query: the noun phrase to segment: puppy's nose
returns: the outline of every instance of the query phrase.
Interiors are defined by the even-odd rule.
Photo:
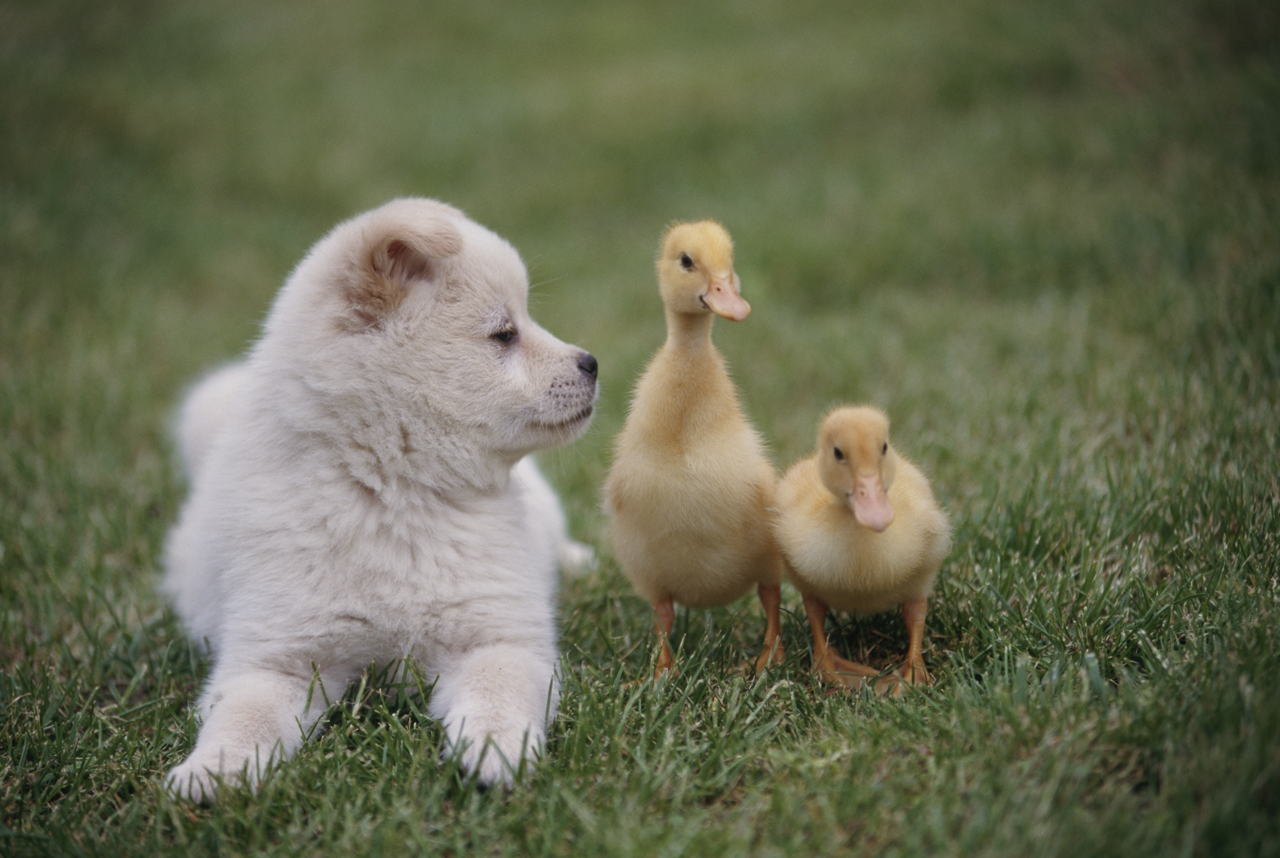
[[[583,352],[578,355],[577,365],[582,372],[594,379],[598,376],[598,362],[590,353]]]

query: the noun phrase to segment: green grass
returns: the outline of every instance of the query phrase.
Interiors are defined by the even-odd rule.
[[[892,3],[520,4],[304,3],[0,2],[0,855],[33,855],[1057,855],[1280,855],[1280,25],[1267,0]],[[156,594],[161,543],[185,491],[168,442],[168,419],[186,384],[251,341],[279,284],[310,245],[339,219],[406,192],[449,199],[512,240],[530,264],[539,319],[601,359],[600,416],[584,441],[543,458],[580,536],[599,547],[600,570],[563,588],[564,701],[544,762],[509,795],[477,791],[441,753],[442,735],[417,698],[367,682],[331,710],[327,731],[250,795],[234,791],[208,809],[170,800],[159,783],[195,740],[191,706],[207,668]],[[756,682],[728,673],[759,641],[763,617],[752,602],[677,617],[682,675],[661,687],[622,688],[652,661],[651,616],[611,560],[598,491],[634,378],[663,335],[651,259],[667,221],[717,216],[732,232],[752,318],[715,329],[750,411],[782,466],[808,452],[819,415],[837,401],[873,401],[891,413],[897,445],[923,466],[953,518],[956,540],[931,607],[926,654],[937,684],[902,701],[825,694],[810,678],[807,630],[795,592],[784,591],[785,665]],[[884,663],[906,649],[899,618],[832,619],[836,645]]]

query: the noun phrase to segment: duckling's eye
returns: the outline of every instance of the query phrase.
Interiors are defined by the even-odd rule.
[[[689,271],[693,271],[695,266],[691,257],[686,253],[682,253],[680,257],[680,263],[684,270]]]
[[[836,460],[836,461],[843,462],[845,459],[845,455],[839,447],[835,447],[833,450],[833,454]]]
[[[517,338],[517,332],[515,328],[511,326],[507,326],[490,335],[490,339],[494,340],[504,345],[511,345]]]
[[[882,447],[882,456],[887,455],[888,446],[887,442],[885,442]]]

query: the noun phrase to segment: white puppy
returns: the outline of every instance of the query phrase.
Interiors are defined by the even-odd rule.
[[[172,790],[196,800],[211,799],[219,776],[256,783],[264,764],[295,752],[329,702],[366,668],[409,658],[435,683],[429,706],[467,767],[485,784],[511,783],[513,768],[539,751],[558,699],[554,605],[557,557],[585,562],[590,550],[568,541],[558,500],[526,455],[576,439],[589,423],[597,390],[595,359],[541,329],[527,314],[527,273],[514,248],[452,207],[425,199],[400,199],[341,224],[313,248],[282,288],[259,341],[244,361],[217,372],[193,389],[180,413],[179,440],[193,489],[168,542],[165,587],[191,634],[214,655],[211,675],[200,702],[201,728],[193,753],[167,776]]]

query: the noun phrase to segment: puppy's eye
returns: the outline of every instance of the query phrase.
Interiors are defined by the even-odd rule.
[[[515,342],[517,338],[517,330],[513,327],[505,327],[490,335],[490,338],[504,345],[509,345]]]
[[[680,263],[684,270],[689,271],[693,271],[695,266],[691,257],[686,253],[682,253],[680,257]]]
[[[835,447],[833,450],[833,454],[836,460],[837,461],[841,462],[845,460],[845,455],[839,447]]]

